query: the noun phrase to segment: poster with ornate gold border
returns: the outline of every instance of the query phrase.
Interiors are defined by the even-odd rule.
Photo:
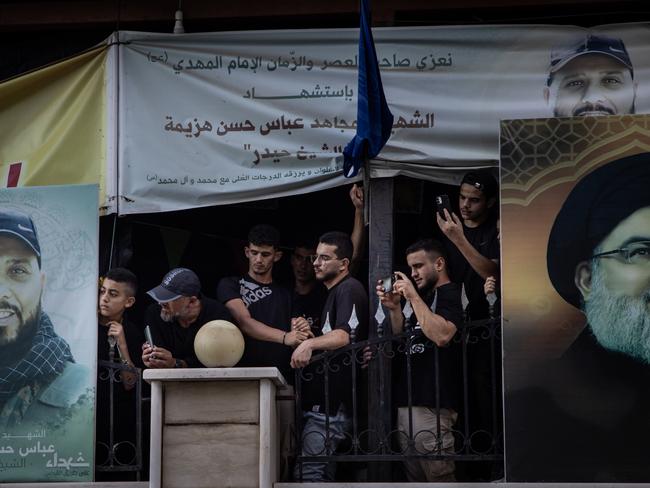
[[[650,391],[647,387],[650,373],[650,118],[645,116],[608,116],[504,121],[501,126],[502,204],[501,220],[505,407],[506,467],[508,481],[621,482],[648,482],[646,442],[650,433]]]

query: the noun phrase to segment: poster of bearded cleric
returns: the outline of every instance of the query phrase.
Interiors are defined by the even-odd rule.
[[[506,468],[508,481],[545,482],[650,482],[647,442],[650,437],[650,204],[650,117],[639,115],[503,121],[501,125],[502,203],[501,219],[505,404]]]
[[[98,187],[94,185],[0,189],[0,481],[92,481],[94,464],[94,415],[96,363],[96,321],[98,242]]]

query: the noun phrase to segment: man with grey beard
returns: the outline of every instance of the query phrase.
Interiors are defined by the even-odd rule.
[[[199,329],[206,323],[213,320],[223,320],[232,321],[230,313],[220,302],[204,296],[201,292],[201,286],[198,276],[192,271],[186,268],[174,268],[166,274],[160,285],[146,292],[158,303],[150,305],[146,313],[145,325],[149,325],[154,344],[143,343],[142,360],[147,368],[182,368],[203,367],[194,353],[194,339]]]
[[[613,296],[606,285],[607,277],[606,272],[598,259],[592,263],[591,270],[592,274],[591,283],[590,299],[584,303],[585,313],[592,331],[597,341],[608,350],[615,351],[628,355],[646,364],[650,364],[650,315],[647,310],[650,302],[650,284],[640,296]],[[647,266],[650,259],[650,241],[635,243],[629,250],[631,263],[635,262]]]
[[[511,413],[507,420],[513,427],[510,435],[525,440],[526,449],[514,449],[508,463],[508,481],[621,482],[649,482],[650,476],[647,467],[647,440],[650,436],[650,267],[650,152],[615,160],[592,170],[575,185],[555,219],[549,238],[547,250],[547,270],[552,285],[564,300],[585,314],[588,323],[561,358],[549,362],[538,369],[537,389],[510,395],[505,404]]]
[[[28,215],[16,211],[0,210],[0,432],[18,426],[27,428],[48,423],[48,429],[62,427],[67,419],[72,418],[75,404],[79,405],[88,373],[88,369],[75,363],[68,344],[65,339],[57,335],[48,314],[42,310],[42,300],[45,277],[41,268],[41,250],[34,223]]]

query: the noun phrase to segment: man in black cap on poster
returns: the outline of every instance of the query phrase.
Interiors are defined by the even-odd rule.
[[[544,89],[544,98],[556,117],[635,114],[636,85],[632,63],[624,43],[621,39],[598,34],[589,34],[552,48],[547,85]]]
[[[66,340],[57,335],[48,314],[41,309],[45,277],[42,271],[41,250],[35,225],[29,216],[21,212],[2,210],[0,214],[0,430],[9,429],[16,426],[32,426],[47,423],[54,428],[61,427],[66,420],[74,419],[72,414],[74,407],[88,397],[83,395],[89,371],[84,366],[76,364]]]
[[[515,448],[509,466],[510,479],[517,481],[650,482],[647,466],[647,440],[650,436],[650,256],[650,152],[617,160],[594,170],[578,182],[567,198],[556,218],[549,237],[547,255],[548,274],[552,284],[562,298],[585,314],[588,324],[563,356],[544,368],[540,391],[508,403],[511,413],[507,424],[516,426],[509,435],[520,444]]]
[[[174,268],[166,274],[160,285],[147,292],[157,303],[147,308],[145,324],[150,326],[152,337],[154,344],[143,344],[142,359],[147,368],[189,368],[202,366],[194,352],[194,340],[197,333],[204,324],[213,320],[233,321],[228,311],[220,302],[202,295],[199,278],[194,272],[186,268]]]

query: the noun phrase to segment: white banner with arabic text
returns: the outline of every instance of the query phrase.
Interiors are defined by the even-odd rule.
[[[356,122],[358,29],[333,30],[259,31],[179,35],[121,32],[119,82],[119,212],[123,214],[165,211],[277,197],[329,188],[347,182],[341,174],[342,150],[355,134]],[[395,119],[392,136],[379,157],[371,162],[372,176],[410,175],[454,184],[467,168],[497,165],[499,150],[499,120],[595,113],[593,108],[585,108],[586,91],[619,89],[616,95],[599,95],[607,113],[648,113],[650,105],[650,27],[645,24],[609,25],[592,30],[562,26],[500,26],[373,29],[385,92]],[[551,52],[559,52],[562,65],[576,58],[570,68],[583,74],[558,73],[548,87]],[[581,44],[613,51],[601,56],[579,50]],[[588,65],[591,59],[605,58],[605,67]]]

